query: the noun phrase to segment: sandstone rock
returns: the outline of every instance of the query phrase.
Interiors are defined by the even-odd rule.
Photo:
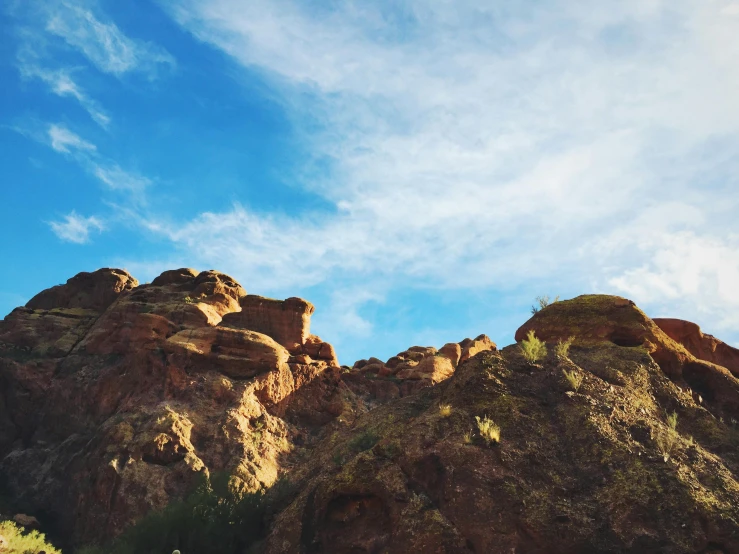
[[[395,369],[397,366],[405,361],[402,357],[398,356],[394,356],[390,358],[385,363],[385,364],[388,368]]]
[[[222,316],[241,309],[240,302],[247,292],[226,274],[183,269],[161,274],[153,283],[136,287],[134,278],[112,269],[83,275],[36,297],[27,307],[17,309],[0,323],[0,473],[8,491],[22,505],[44,513],[64,540],[74,543],[111,538],[140,516],[188,493],[201,472],[229,471],[246,491],[268,486],[277,478],[281,461],[291,448],[288,433],[312,437],[314,428],[329,424],[341,411],[361,409],[361,404],[341,382],[332,347],[317,339],[317,360],[300,353],[290,360],[288,352],[271,337],[251,330],[220,325]]]
[[[401,370],[396,375],[399,379],[422,380],[426,380],[432,383],[437,383],[450,377],[454,372],[454,366],[449,358],[442,356],[431,355],[422,360],[414,367]]]
[[[688,386],[705,398],[715,403],[714,408],[739,416],[739,380],[726,369],[698,359],[681,344],[671,338],[632,302],[624,298],[604,295],[584,295],[573,299],[554,303],[539,312],[517,330],[515,336],[517,341],[524,339],[529,331],[533,330],[538,338],[550,343],[566,339],[571,336],[576,337],[575,346],[601,346],[605,344],[621,347],[642,347],[659,365],[664,373],[675,382]]]
[[[439,350],[439,354],[449,359],[452,363],[453,367],[456,368],[460,360],[461,354],[461,346],[457,343],[447,343]]]
[[[55,308],[77,308],[102,312],[116,300],[121,293],[132,289],[138,285],[138,281],[124,270],[105,268],[91,273],[83,272],[69,279],[65,285],[57,285],[36,295],[26,304],[27,308],[38,310],[51,310]]]
[[[469,339],[466,339],[460,343],[461,353],[459,361],[460,364],[481,352],[486,351],[493,351],[497,350],[496,344],[490,340],[490,339],[487,335],[481,334],[473,340]]]
[[[364,373],[376,374],[382,370],[385,367],[383,363],[371,363],[364,365],[360,370]]]
[[[413,346],[407,349],[408,352],[413,352],[420,353],[424,355],[424,357],[437,354],[437,349],[433,347]]]
[[[329,365],[338,367],[339,365],[335,351],[332,345],[323,341],[317,335],[310,335],[306,340],[302,347],[302,351],[313,359],[329,361]]]
[[[247,295],[241,301],[241,311],[224,317],[222,325],[244,329],[248,329],[268,335],[291,352],[298,352],[306,342],[310,334],[310,317],[314,311],[314,305],[302,299],[294,297],[281,301],[254,295]]]
[[[232,378],[248,378],[261,373],[272,371],[278,371],[284,367],[290,355],[284,348],[267,335],[243,329],[235,329],[220,327],[204,327],[180,332],[167,339],[165,348],[176,357],[186,356],[188,360],[188,368],[195,370],[215,369]]]
[[[725,367],[736,376],[739,376],[739,349],[730,346],[711,335],[704,334],[698,325],[684,320],[667,318],[653,318],[654,323],[671,338],[685,347],[692,355],[701,360]]]
[[[165,271],[157,277],[151,282],[151,285],[158,286],[183,284],[191,282],[198,276],[199,272],[190,268],[182,268],[178,269]]]

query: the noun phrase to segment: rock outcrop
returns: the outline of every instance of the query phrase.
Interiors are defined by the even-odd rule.
[[[75,546],[109,540],[147,513],[185,496],[200,476],[225,471],[238,491],[269,489],[280,476],[289,476],[290,490],[253,527],[263,529],[245,549],[256,554],[445,553],[739,553],[739,382],[733,372],[733,350],[689,323],[651,319],[627,299],[593,294],[555,303],[538,312],[515,333],[519,342],[531,331],[549,344],[549,354],[535,363],[527,361],[516,343],[501,350],[485,335],[440,347],[414,346],[384,361],[374,357],[340,368],[333,347],[309,331],[313,305],[296,297],[281,301],[250,295],[227,274],[183,268],[166,272],[144,286],[120,269],[83,274],[44,292],[0,321],[0,481],[15,513],[29,514],[29,522]],[[553,342],[576,337],[567,355],[553,353]]]
[[[621,297],[602,295],[584,295],[573,299],[554,303],[541,310],[516,331],[516,341],[522,341],[531,330],[538,338],[551,343],[574,336],[576,345],[602,347],[606,345],[631,348],[642,348],[654,359],[668,377],[679,385],[690,388],[697,396],[713,405],[719,415],[725,415],[730,418],[739,419],[739,380],[725,367],[698,358],[684,346],[666,333],[631,301]]]
[[[694,323],[678,319],[666,318],[653,318],[654,323],[671,338],[685,347],[692,355],[701,360],[725,367],[739,378],[739,349],[730,346],[713,336],[702,332],[699,326]]]
[[[215,271],[174,270],[163,273],[150,284],[140,285],[124,270],[106,269],[75,276],[66,283],[43,292],[0,322],[0,472],[11,496],[29,513],[44,513],[54,532],[77,543],[107,539],[144,514],[186,494],[200,473],[227,471],[248,491],[268,486],[277,478],[282,459],[300,442],[311,441],[313,427],[328,424],[347,409],[362,409],[339,379],[338,361],[332,346],[309,334],[310,304],[296,297],[283,302],[250,296],[233,278]]]
[[[577,331],[587,338],[573,345],[566,359],[551,354],[534,367],[524,359],[517,345],[480,353],[459,366],[450,378],[408,397],[385,402],[315,447],[316,456],[292,474],[300,489],[292,504],[275,517],[267,541],[266,554],[376,552],[388,553],[435,552],[506,554],[512,552],[566,554],[574,552],[623,553],[739,553],[739,456],[737,431],[728,420],[721,420],[668,378],[645,348],[619,346],[610,341],[613,335],[596,311],[586,312],[603,326],[588,338],[586,324],[565,305],[557,313],[573,315],[562,334],[569,336]],[[481,426],[487,419],[500,427],[499,442],[487,442]],[[578,392],[573,391],[564,371],[582,376]],[[532,326],[550,340],[556,338],[553,325]],[[633,342],[640,332],[616,335],[617,341]],[[618,298],[603,298],[600,305],[621,304]],[[671,432],[667,415],[675,412],[676,427]],[[537,319],[548,322],[551,312]],[[636,310],[628,302],[623,310]]]

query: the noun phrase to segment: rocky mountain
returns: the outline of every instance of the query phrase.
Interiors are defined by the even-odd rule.
[[[68,552],[86,543],[104,543],[148,514],[186,496],[202,474],[229,473],[231,486],[247,492],[270,488],[281,476],[289,477],[292,493],[264,522],[266,532],[250,553],[408,553],[739,552],[739,352],[684,320],[651,319],[627,299],[593,294],[551,304],[536,314],[516,332],[517,343],[500,349],[485,335],[436,348],[415,346],[384,361],[375,358],[340,367],[332,346],[309,332],[313,305],[302,299],[275,300],[249,294],[231,277],[214,271],[172,270],[143,285],[123,270],[104,269],[75,276],[65,284],[44,291],[0,321],[0,474],[3,491],[14,511],[34,515]],[[520,346],[531,334],[546,342],[547,354],[527,359]]]

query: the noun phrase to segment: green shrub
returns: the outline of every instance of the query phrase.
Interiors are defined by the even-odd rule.
[[[348,445],[350,449],[355,452],[360,452],[365,451],[373,447],[379,441],[379,436],[374,432],[367,430],[358,435],[349,442]]]
[[[61,554],[61,551],[55,548],[50,544],[46,542],[45,536],[41,533],[35,530],[27,532],[13,521],[2,521],[0,524],[0,534],[6,541],[4,545],[0,545],[0,551],[4,554],[36,554],[43,551],[47,554]]]
[[[583,375],[579,373],[574,369],[570,371],[562,370],[568,382],[574,391],[577,392],[581,385],[583,380]]]
[[[522,340],[520,346],[522,353],[526,360],[533,363],[544,358],[547,354],[545,342],[535,337],[534,331],[530,330],[527,335],[526,339]]]
[[[569,350],[576,337],[572,336],[563,341],[561,338],[555,346],[555,354],[559,357],[564,358],[568,357]]]
[[[667,462],[674,451],[679,439],[679,434],[676,429],[677,423],[677,415],[675,411],[674,413],[668,415],[666,428],[658,432],[655,440],[658,450],[663,457],[663,461]]]
[[[170,503],[164,510],[148,514],[110,544],[103,547],[87,547],[78,554],[159,554],[171,552],[176,549],[186,553],[213,554],[244,551],[265,536],[266,527],[265,523],[266,515],[274,512],[275,504],[284,503],[285,496],[292,493],[292,486],[279,480],[268,492],[261,491],[249,493],[240,492],[233,484],[227,474],[221,474],[203,480],[185,500]]]

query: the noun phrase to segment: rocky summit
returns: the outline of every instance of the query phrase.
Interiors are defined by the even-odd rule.
[[[0,321],[0,512],[13,522],[0,528],[6,535],[30,520],[67,553],[95,547],[111,553],[149,517],[184,501],[203,479],[225,474],[229,489],[244,498],[281,488],[280,501],[237,522],[255,527],[248,541],[200,552],[284,554],[519,553],[739,553],[739,351],[680,319],[651,319],[632,302],[616,296],[586,295],[544,306],[515,333],[517,343],[500,349],[486,334],[437,347],[415,345],[386,360],[372,358],[341,366],[333,347],[309,331],[314,305],[300,298],[277,300],[250,294],[234,279],[218,271],[171,270],[144,285],[120,269],[99,269],[43,291]],[[187,530],[170,533],[161,526],[162,554],[183,549]],[[189,507],[186,517],[204,513],[197,504]],[[14,538],[0,535],[0,551]]]

